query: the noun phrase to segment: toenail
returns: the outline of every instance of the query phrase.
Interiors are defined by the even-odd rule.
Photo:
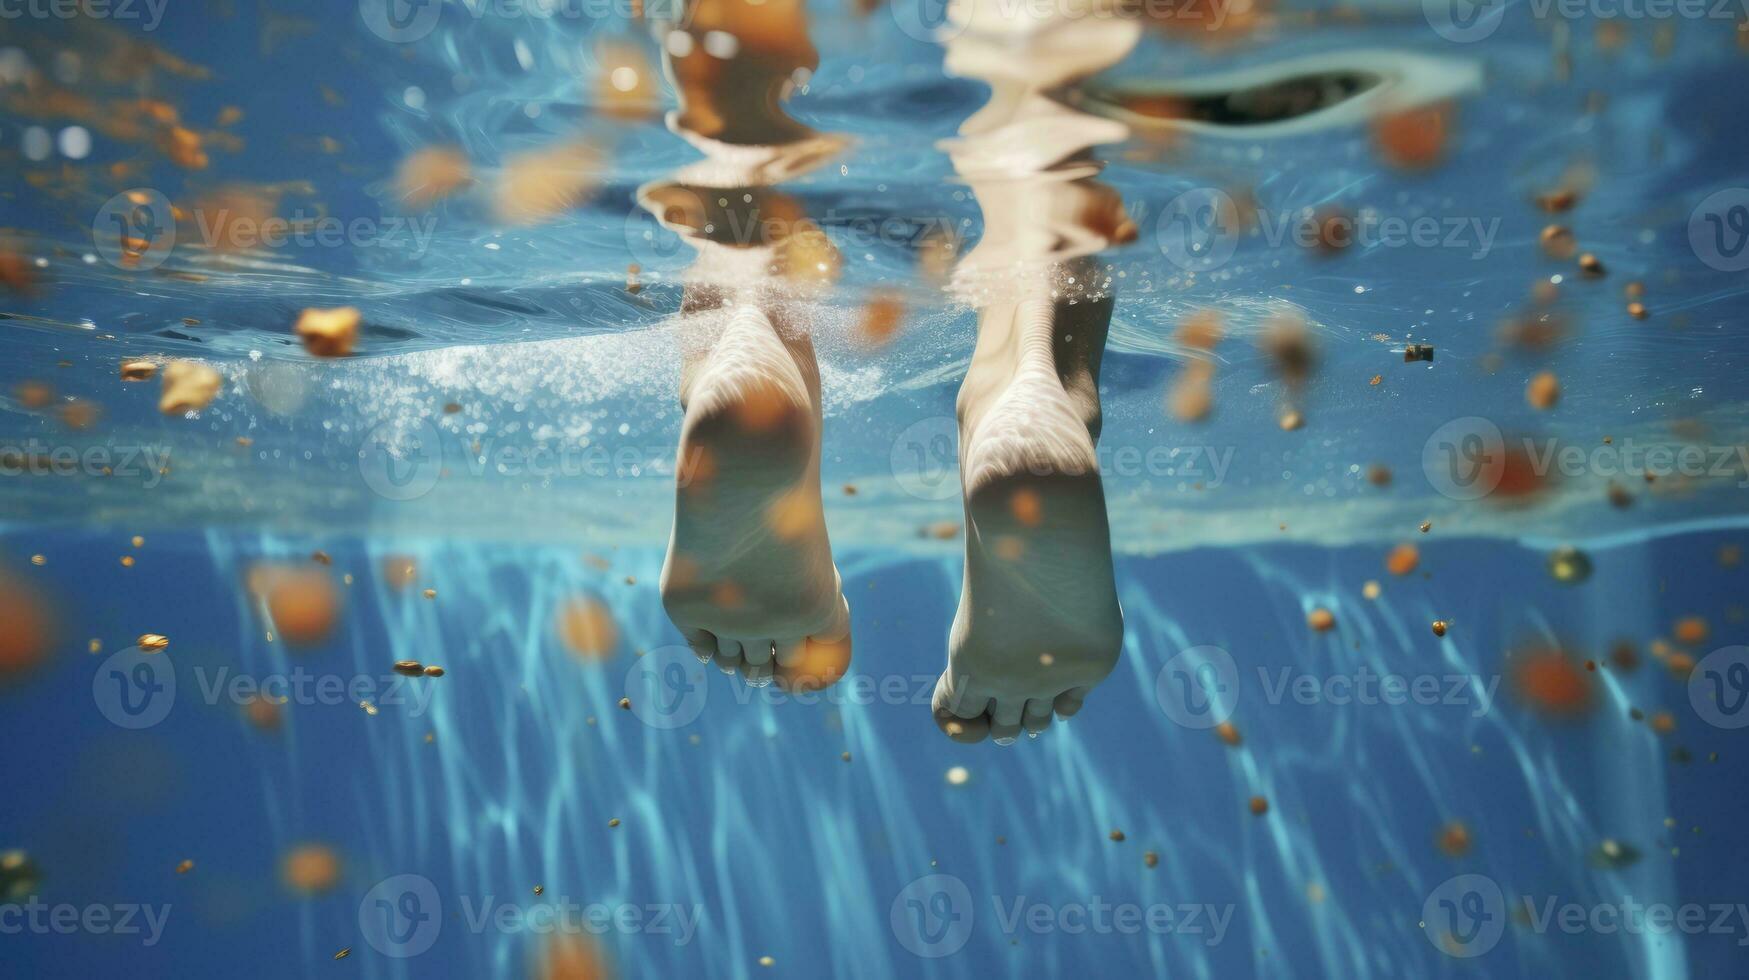
[[[1040,736],[1040,732],[1036,731],[1028,731],[1026,736],[1030,739],[1036,739]]]

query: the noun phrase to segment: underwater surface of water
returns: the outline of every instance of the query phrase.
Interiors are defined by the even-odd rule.
[[[1523,3],[955,2],[241,2],[146,3],[0,9],[0,907],[0,976],[740,977],[1733,976],[1749,970],[1749,851],[1738,820],[1749,681],[1745,596],[1749,227],[1748,34],[1741,9]],[[712,616],[780,656],[787,628],[836,684],[699,662],[697,623]],[[1039,675],[1046,730],[1003,746],[1003,696]],[[938,687],[950,650],[987,653],[959,673],[995,690],[987,715]],[[804,618],[838,572],[849,636]],[[1080,712],[1061,712],[1053,670],[1093,672]],[[760,369],[715,389],[727,350]]]

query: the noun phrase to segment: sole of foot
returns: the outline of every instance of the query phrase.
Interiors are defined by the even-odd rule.
[[[764,314],[749,306],[730,312],[720,338],[687,373],[683,393],[685,412],[677,466],[676,517],[660,585],[665,610],[697,655],[755,685],[824,686],[842,675],[849,659],[849,610],[833,560],[823,516],[819,478],[821,416],[811,350],[804,340],[783,337]]]

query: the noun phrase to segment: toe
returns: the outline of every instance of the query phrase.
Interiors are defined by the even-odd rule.
[[[973,743],[983,740],[989,732],[989,722],[986,712],[989,699],[983,696],[970,696],[963,692],[954,692],[950,686],[947,678],[945,674],[938,680],[933,696],[932,709],[937,726],[951,738],[958,742]]]
[[[806,638],[789,641],[777,641],[774,654],[777,664],[784,667],[791,667],[799,665],[802,661],[806,646]]]
[[[718,648],[718,641],[714,634],[706,630],[681,628],[682,633],[688,645],[701,662],[707,662],[715,656]]]
[[[1022,726],[1030,737],[1036,737],[1049,727],[1052,718],[1053,702],[1047,699],[1034,698],[1026,701],[1022,718]]]
[[[1054,701],[1054,710],[1059,717],[1066,719],[1072,717],[1081,709],[1083,702],[1089,691],[1090,687],[1077,687],[1066,691],[1058,695]]]
[[[742,654],[745,662],[750,665],[769,665],[773,656],[773,641],[767,639],[741,640]]]
[[[975,718],[963,718],[944,708],[934,709],[934,719],[939,729],[954,741],[969,744],[981,741],[989,734],[989,724],[987,716],[981,715]]]
[[[766,687],[772,682],[773,672],[773,666],[769,659],[765,662],[760,664],[754,664],[745,658],[740,664],[740,672],[745,682],[751,687],[760,688]]]
[[[1017,740],[1021,731],[1024,706],[1024,701],[1017,699],[998,699],[991,709],[990,735],[997,744],[1004,745],[1011,744]]]
[[[718,648],[715,660],[717,666],[724,674],[730,674],[735,672],[742,660],[742,650],[739,641],[731,638],[719,638]]]

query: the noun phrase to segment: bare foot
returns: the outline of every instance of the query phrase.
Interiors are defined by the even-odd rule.
[[[976,742],[990,735],[1000,744],[1011,744],[1023,730],[1036,737],[1056,717],[1076,714],[1090,689],[1112,672],[1122,646],[1123,624],[1114,583],[1107,516],[1094,446],[1099,424],[1096,371],[1112,304],[1108,299],[1069,304],[1042,298],[991,306],[981,315],[978,347],[960,394],[961,469],[966,510],[966,568],[961,600],[951,632],[948,665],[934,692],[934,714],[940,728],[958,741]]]
[[[821,414],[818,376],[811,344],[805,336],[783,332],[757,307],[744,305],[704,315],[722,321],[721,334],[707,351],[688,358],[682,381],[683,423],[677,469],[676,518],[660,587],[666,611],[701,659],[713,659],[725,673],[740,671],[749,682],[761,687],[784,668],[804,669],[814,647],[848,647],[849,613],[831,553],[821,505],[820,466]]]

